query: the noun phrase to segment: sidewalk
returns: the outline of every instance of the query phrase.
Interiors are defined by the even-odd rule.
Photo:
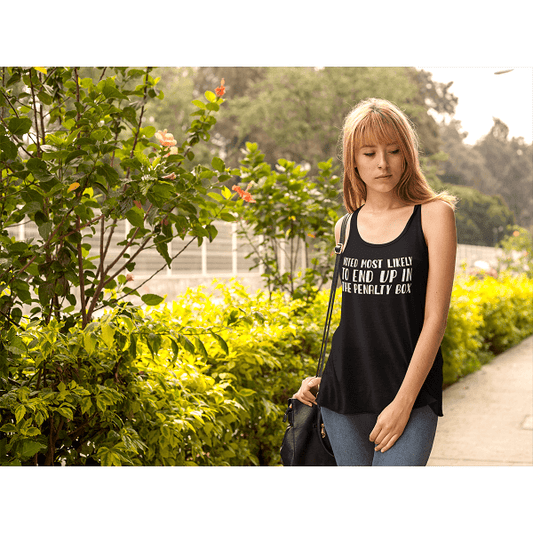
[[[436,437],[428,466],[522,466],[533,465],[533,335],[513,348],[497,356],[478,371],[465,377],[443,391],[443,408],[444,416],[439,419]]]

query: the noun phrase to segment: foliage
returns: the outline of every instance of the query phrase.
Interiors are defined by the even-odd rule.
[[[509,233],[509,226],[516,224],[513,212],[509,210],[504,200],[499,196],[489,196],[469,187],[454,185],[446,185],[447,191],[459,198],[456,214],[456,220],[458,240],[461,244],[466,244],[490,246],[495,246],[500,239]]]
[[[126,423],[142,406],[142,413],[157,412],[180,392],[169,385],[160,407],[149,393],[143,406],[133,402],[160,382],[175,384],[177,379],[155,363],[150,379],[145,381],[146,353],[157,354],[167,334],[137,315],[142,312],[121,300],[137,293],[139,287],[129,288],[136,259],[143,250],[154,247],[168,266],[191,242],[216,238],[215,219],[232,220],[233,195],[222,183],[232,176],[221,158],[214,156],[208,165],[191,165],[197,150],[208,140],[224,95],[223,85],[192,102],[196,110],[179,143],[168,130],[160,131],[143,123],[147,101],[163,97],[149,68],[3,68],[0,92],[0,191],[0,384],[1,428],[8,438],[0,439],[1,460],[10,464],[142,464],[147,449],[134,424]],[[36,238],[18,240],[16,227],[28,223],[39,229]],[[175,356],[180,345],[195,346],[179,331],[172,331]],[[159,304],[163,297],[146,293],[140,298],[147,307]],[[122,220],[131,228],[123,239],[116,238],[115,231]],[[184,244],[171,258],[169,242]],[[177,427],[196,415],[185,412]],[[166,448],[164,443],[157,459],[162,464]],[[213,398],[220,394],[221,386],[213,389]],[[112,310],[97,320],[105,308]],[[112,240],[118,240],[111,256]]]
[[[457,99],[448,92],[449,87],[433,81],[429,73],[411,68],[330,67],[326,68],[290,67],[225,67],[161,68],[156,71],[162,79],[160,83],[168,96],[161,102],[156,101],[149,105],[149,113],[159,127],[173,127],[172,131],[179,131],[178,117],[182,116],[188,103],[181,94],[182,89],[204,92],[221,78],[225,78],[231,99],[221,112],[212,141],[214,147],[219,146],[224,160],[233,167],[237,165],[246,142],[256,142],[262,147],[267,163],[273,165],[281,158],[314,165],[336,155],[340,129],[345,116],[360,99],[375,96],[391,99],[411,116],[419,132],[424,151],[428,156],[439,151],[439,133],[435,120],[428,110],[446,114],[453,113]]]
[[[14,328],[2,332],[2,342],[11,343],[6,364],[10,378],[0,380],[3,393],[0,397],[0,464],[133,465],[244,465],[274,463],[277,434],[271,430],[279,422],[285,399],[297,385],[301,375],[310,372],[308,354],[318,342],[319,328],[311,326],[300,336],[301,323],[292,319],[298,304],[279,294],[270,298],[265,294],[250,295],[236,283],[232,288],[219,284],[222,302],[217,303],[200,288],[186,293],[170,307],[163,307],[146,313],[125,302],[82,329],[78,326],[67,330],[54,319],[47,324],[21,321],[22,333]]]
[[[83,329],[78,325],[68,331],[53,319],[47,324],[22,320],[18,331],[14,326],[1,332],[1,342],[10,346],[7,359],[2,360],[2,377],[9,367],[9,378],[0,377],[0,464],[138,465],[279,465],[279,448],[285,427],[281,419],[288,399],[298,388],[302,378],[315,373],[329,291],[322,291],[303,309],[304,303],[277,292],[250,292],[236,282],[215,284],[209,292],[205,287],[187,291],[176,302],[144,311],[124,302]],[[533,294],[533,279],[504,275],[499,279],[458,276],[453,291],[447,330],[442,344],[445,386],[474,371],[502,350],[510,347],[533,332],[533,319],[529,307]],[[338,293],[331,326],[339,323],[340,297]]]
[[[30,316],[49,322],[54,318],[69,328],[81,316],[82,326],[89,324],[95,311],[116,302],[125,295],[138,295],[137,288],[127,289],[137,256],[147,248],[155,248],[168,264],[195,240],[212,239],[218,234],[213,222],[230,202],[231,193],[220,184],[231,177],[221,158],[213,157],[209,166],[188,167],[199,145],[209,140],[209,131],[216,122],[214,115],[225,100],[206,90],[205,99],[192,101],[197,110],[180,143],[166,130],[159,132],[152,126],[142,125],[147,100],[162,98],[149,68],[84,69],[84,78],[78,68],[4,68],[0,90],[0,154],[1,182],[0,203],[2,211],[0,233],[0,311],[4,321],[11,324],[19,323],[25,306],[30,309]],[[19,241],[14,231],[18,225],[28,223],[37,225],[39,234],[34,240]],[[120,221],[127,221],[131,229],[124,239],[117,243],[118,253],[110,254],[110,244]],[[168,243],[182,239],[183,247],[171,258]],[[217,190],[224,190],[222,204],[208,197]],[[161,301],[157,296],[144,295],[145,304]],[[232,217],[226,209],[224,221]]]
[[[526,229],[515,225],[508,228],[512,234],[506,236],[497,246],[503,250],[503,257],[499,257],[499,270],[511,271],[517,273],[524,273],[531,278],[533,277],[533,239],[531,233]]]
[[[292,162],[280,158],[275,171],[264,160],[264,154],[258,150],[257,144],[247,143],[240,169],[241,181],[251,186],[256,203],[253,209],[240,208],[239,233],[247,239],[252,247],[251,255],[255,263],[254,268],[261,266],[269,291],[278,290],[286,291],[294,298],[309,301],[331,277],[332,269],[331,252],[334,246],[333,226],[339,215],[338,187],[341,179],[333,173],[332,159],[318,163],[319,174],[312,178],[308,176],[308,172]],[[305,267],[302,269],[302,253],[305,258]]]
[[[431,156],[421,156],[420,160],[423,171],[431,187],[438,192],[445,190],[449,193],[457,197],[458,201],[456,215],[456,221],[458,241],[462,244],[493,246],[504,236],[509,235],[511,231],[510,226],[516,221],[513,212],[509,209],[502,197],[498,195],[491,196],[480,192],[474,188],[441,181],[443,173],[439,168],[439,164],[448,160],[448,155],[444,152],[440,152]]]
[[[533,197],[530,193],[533,189],[533,145],[525,143],[524,138],[515,138],[509,139],[509,128],[500,120],[495,117],[493,126],[488,134],[478,141],[474,147],[477,152],[481,154],[494,179],[498,186],[497,190],[493,192],[501,195],[509,207],[515,214],[518,224],[532,230],[533,222]]]
[[[438,148],[432,140],[438,133],[434,120],[428,115],[426,103],[419,96],[419,81],[410,68],[371,68],[367,67],[349,68],[328,67],[324,68],[303,68],[267,68],[263,76],[256,76],[248,81],[246,93],[234,98],[221,117],[221,123],[226,126],[231,143],[227,148],[229,159],[249,141],[257,142],[267,154],[267,162],[273,164],[280,158],[313,164],[330,158],[337,150],[340,129],[346,115],[359,100],[372,96],[389,99],[406,110],[418,127],[421,139],[427,144],[423,147],[430,154]]]
[[[533,189],[533,146],[526,144],[522,138],[508,138],[509,129],[500,119],[494,119],[494,124],[490,132],[472,146],[464,143],[465,133],[460,131],[460,121],[452,120],[448,125],[440,124],[440,135],[443,142],[442,150],[449,154],[449,159],[442,165],[441,179],[445,182],[463,186],[473,187],[487,195],[500,195],[508,207],[514,214],[518,224],[532,230],[533,196],[525,193]]]
[[[204,84],[206,89],[199,91],[198,86],[200,82],[197,74],[198,70],[191,67],[177,68],[167,68],[154,68],[154,74],[160,78],[158,85],[165,94],[164,99],[152,99],[147,102],[145,115],[149,124],[161,130],[166,129],[174,133],[176,137],[186,136],[190,123],[190,115],[199,109],[193,104],[194,100],[202,99],[206,91],[211,91],[226,73],[222,73],[218,78],[210,78],[209,84]],[[195,146],[195,156],[193,161],[184,160],[183,166],[191,168],[195,165],[209,166],[214,156],[225,158],[220,150],[221,146],[220,134],[216,131],[220,128],[220,113],[217,113],[217,123],[210,129],[210,138]]]
[[[444,364],[444,384],[451,384],[461,377],[478,369],[495,355],[513,346],[533,333],[533,317],[531,313],[531,303],[533,299],[533,282],[524,275],[513,276],[508,273],[501,273],[498,279],[487,276],[481,279],[460,274],[456,279],[453,290],[447,328],[442,345]]]

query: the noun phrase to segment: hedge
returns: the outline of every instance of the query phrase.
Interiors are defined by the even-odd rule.
[[[170,304],[144,310],[126,304],[106,314],[83,330],[77,326],[69,329],[53,321],[47,327],[22,322],[24,330],[2,331],[2,343],[10,345],[9,356],[0,369],[0,464],[133,465],[280,465],[279,448],[285,427],[282,418],[287,399],[298,389],[302,377],[315,373],[328,294],[322,290],[310,305],[290,300],[280,293],[250,292],[237,281],[189,290]],[[459,276],[454,286],[447,330],[442,344],[445,386],[451,384],[533,333],[533,280],[503,275],[499,279]],[[340,294],[333,317],[333,325],[339,320]]]

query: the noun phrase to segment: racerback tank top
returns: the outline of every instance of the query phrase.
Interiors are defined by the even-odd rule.
[[[332,338],[330,354],[323,375],[317,400],[318,404],[341,414],[380,413],[393,400],[401,385],[423,326],[428,269],[428,251],[421,226],[421,205],[416,205],[410,218],[401,234],[393,241],[383,244],[375,244],[364,242],[358,231],[357,220],[360,207],[352,216],[348,241],[341,255],[341,272],[342,302],[340,323]],[[438,416],[442,416],[442,355],[440,347],[433,365],[412,408],[429,405]]]

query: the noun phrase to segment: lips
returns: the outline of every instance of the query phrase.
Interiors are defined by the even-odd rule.
[[[387,179],[392,177],[392,175],[383,175],[385,176],[380,176],[375,179]]]

